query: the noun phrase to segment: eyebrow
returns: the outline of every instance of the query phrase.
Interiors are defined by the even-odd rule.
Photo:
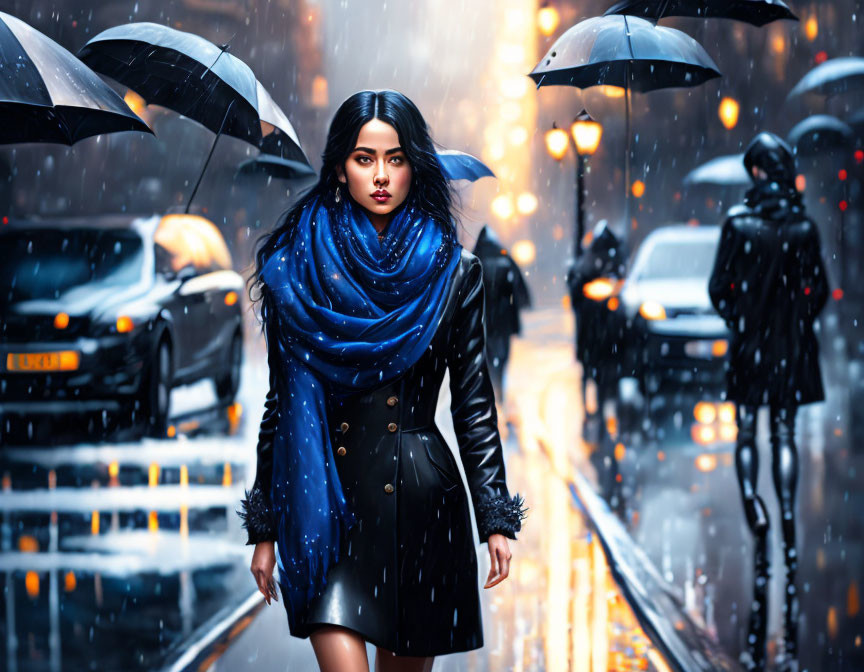
[[[361,147],[357,146],[353,151],[360,151],[368,153],[374,155],[376,154],[376,150],[366,147]],[[384,152],[385,155],[389,155],[395,153],[403,151],[402,147],[395,147]]]

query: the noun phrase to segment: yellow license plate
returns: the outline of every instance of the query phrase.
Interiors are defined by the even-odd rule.
[[[6,367],[8,371],[66,371],[77,370],[79,366],[79,353],[75,351],[62,351],[58,352],[30,353],[7,353]]]

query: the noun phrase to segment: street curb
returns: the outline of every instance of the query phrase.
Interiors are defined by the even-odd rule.
[[[673,669],[682,672],[723,671],[740,672],[743,668],[717,645],[686,613],[675,590],[661,575],[642,549],[630,537],[620,520],[613,513],[582,474],[574,470],[573,480],[570,484],[571,494],[576,504],[588,517],[600,541],[612,575],[646,634]]]
[[[161,668],[163,672],[185,672],[194,670],[200,672],[208,669],[243,632],[251,623],[265,604],[264,598],[257,589],[238,606],[224,615],[218,614],[200,626],[183,644],[183,650]]]

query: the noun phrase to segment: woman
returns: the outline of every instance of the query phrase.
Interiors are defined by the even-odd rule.
[[[795,182],[796,171],[792,151],[780,137],[763,131],[752,140],[744,156],[744,164],[754,183],[741,205],[731,208],[724,223],[709,286],[711,301],[732,332],[726,397],[737,404],[736,466],[745,517],[754,537],[754,590],[747,641],[746,669],[764,670],[769,569],[768,546],[769,516],[763,500],[757,493],[759,462],[756,441],[756,419],[759,406],[769,406],[774,488],[779,499],[786,578],[784,609],[784,660],[796,659],[798,606],[796,582],[797,561],[795,503],[799,459],[795,442],[795,419],[799,406],[825,400],[814,323],[827,302],[829,290],[817,226],[808,216]]]
[[[319,182],[286,216],[258,250],[255,280],[260,287],[271,382],[259,439],[256,481],[244,501],[241,515],[255,549],[251,569],[268,603],[276,594],[270,576],[278,560],[279,582],[292,636],[311,639],[321,670],[367,670],[365,640],[377,645],[377,670],[430,670],[434,656],[483,646],[476,561],[467,500],[456,463],[433,419],[445,368],[449,368],[453,419],[482,541],[487,541],[492,566],[485,587],[492,587],[508,576],[511,555],[506,538],[514,539],[524,517],[521,497],[508,494],[492,389],[484,355],[483,290],[480,262],[457,243],[450,194],[423,117],[411,101],[395,91],[361,91],[343,102],[330,126]]]

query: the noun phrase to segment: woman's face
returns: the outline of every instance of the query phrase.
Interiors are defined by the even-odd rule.
[[[338,179],[343,183],[347,183],[349,192],[355,201],[372,214],[380,217],[388,215],[405,201],[410,189],[412,177],[412,169],[402,148],[395,128],[382,120],[373,119],[361,127],[355,146],[344,165],[344,170],[339,170]]]

